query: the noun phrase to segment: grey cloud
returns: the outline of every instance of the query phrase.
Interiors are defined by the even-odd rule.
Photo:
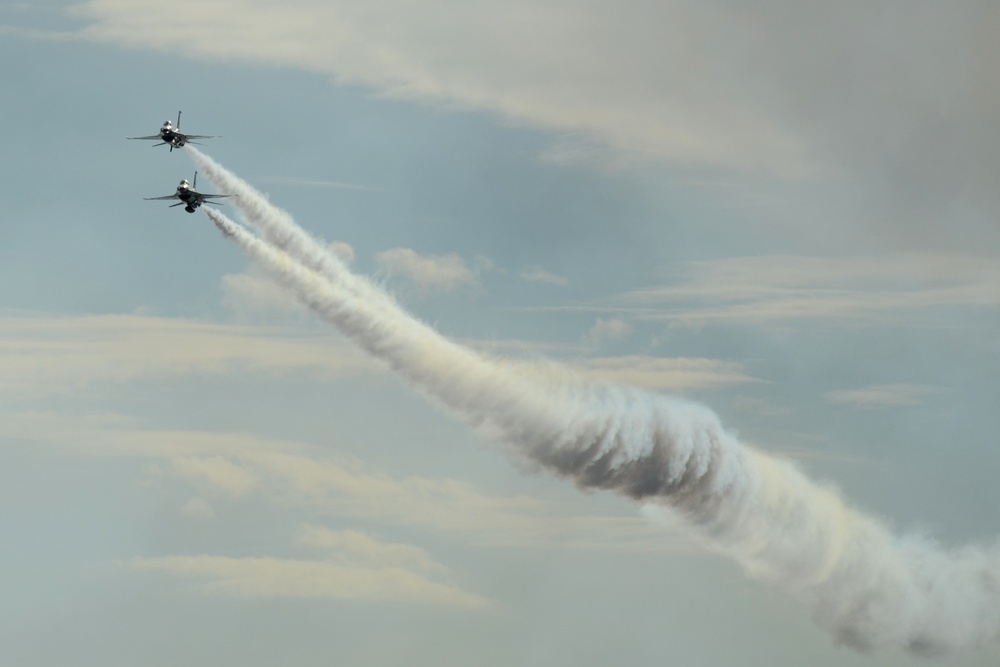
[[[976,236],[998,240],[993,222],[1000,207],[994,176],[1000,171],[1000,137],[994,128],[1000,105],[1000,45],[995,38],[1000,26],[1000,8],[982,0],[807,3],[779,0],[749,4],[732,0],[634,0],[622,3],[514,0],[507,3],[386,2],[294,0],[277,8],[238,0],[158,2],[149,1],[91,0],[73,11],[87,23],[78,34],[87,39],[202,58],[284,65],[331,75],[337,82],[362,85],[397,98],[492,112],[514,121],[557,131],[559,138],[548,159],[591,161],[604,145],[636,158],[774,177],[791,182],[825,179],[833,184],[817,220],[803,220],[799,225],[830,224],[876,240],[880,246],[977,248]]]

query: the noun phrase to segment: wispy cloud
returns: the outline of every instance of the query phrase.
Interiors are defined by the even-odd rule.
[[[926,398],[941,392],[943,388],[934,386],[915,384],[887,384],[883,385],[874,385],[858,389],[833,391],[828,393],[827,397],[831,402],[852,405],[859,408],[866,409],[909,407],[917,406],[923,403]]]
[[[304,317],[309,311],[294,299],[289,299],[286,291],[269,279],[249,274],[225,274],[221,282],[223,304],[241,319],[253,320],[275,316],[284,317],[291,316]]]
[[[68,317],[1,315],[0,320],[0,394],[25,397],[72,392],[99,382],[123,383],[142,378],[162,378],[186,375],[216,375],[230,373],[237,369],[303,371],[333,377],[376,371],[375,365],[343,344],[337,336],[306,335],[287,329],[229,325],[173,318],[133,315],[104,315]],[[265,288],[255,281],[253,287]]]
[[[736,362],[699,358],[665,358],[631,355],[627,356],[598,358],[577,363],[587,376],[661,391],[695,389],[751,383],[760,381],[746,374],[742,365]]]
[[[712,323],[758,325],[799,320],[834,320],[843,323],[883,322],[915,317],[937,308],[973,307],[982,308],[1000,305],[1000,268],[989,258],[960,255],[941,254],[838,258],[779,256],[733,258],[687,263],[678,274],[676,281],[663,286],[632,291],[605,303],[576,307],[580,310],[621,315],[640,320],[664,320],[676,324],[697,326]]]
[[[585,341],[590,345],[597,347],[607,342],[619,340],[632,334],[634,328],[622,319],[615,318],[605,319],[599,317],[593,326],[585,337]]]
[[[792,410],[785,405],[769,400],[753,396],[737,396],[733,402],[733,406],[737,411],[758,417],[770,418],[771,417],[784,417],[791,414]]]
[[[185,456],[173,457],[171,461],[177,472],[186,477],[204,482],[235,497],[243,496],[255,486],[259,480],[257,475],[247,468],[219,455],[212,456]]]
[[[490,496],[459,480],[417,477],[397,478],[378,471],[356,458],[336,455],[308,445],[243,434],[141,429],[132,419],[113,415],[80,417],[51,413],[6,414],[0,422],[0,439],[59,448],[76,456],[147,458],[167,464],[156,468],[161,476],[171,475],[199,489],[200,497],[216,495],[237,500],[266,490],[266,499],[306,515],[339,517],[394,526],[405,526],[463,536],[471,545],[558,546],[635,551],[669,551],[692,548],[690,542],[666,535],[634,516],[606,517],[568,514],[566,510],[525,496]],[[198,512],[206,508],[200,503],[183,511]],[[313,541],[329,539],[313,534]]]
[[[134,570],[163,572],[171,575],[205,580],[203,588],[206,592],[244,598],[322,598],[387,602],[391,601],[445,605],[465,609],[483,609],[490,606],[489,599],[462,590],[454,584],[435,581],[420,573],[400,567],[390,567],[368,564],[256,557],[237,558],[213,555],[184,556],[175,555],[149,558],[135,558],[128,563]]]
[[[377,260],[381,271],[389,275],[405,278],[422,289],[448,291],[464,286],[473,286],[478,284],[478,279],[476,274],[461,257],[453,254],[440,256],[422,255],[408,248],[396,248],[378,253]]]
[[[797,182],[839,175],[880,210],[832,212],[825,222],[856,220],[913,247],[935,248],[970,231],[989,232],[1000,203],[991,175],[1000,167],[994,125],[1000,102],[981,92],[997,89],[1000,46],[988,36],[996,33],[1000,17],[975,0],[939,4],[925,1],[908,12],[886,12],[871,3],[811,3],[791,12],[774,3],[627,0],[616,4],[515,0],[483,11],[476,2],[458,7],[444,0],[365,2],[361,0],[289,0],[279,8],[243,0],[89,0],[71,10],[82,26],[71,32],[33,31],[36,37],[81,39],[199,59],[282,66],[322,74],[341,84],[366,87],[388,97],[445,106],[489,111],[516,122],[553,130],[555,146],[542,154],[547,161],[631,163],[651,159],[753,175],[766,174]],[[899,76],[899,63],[907,63],[907,76]]]
[[[311,178],[299,177],[290,177],[273,176],[257,179],[261,183],[266,183],[290,185],[319,188],[343,190],[374,191],[378,188],[343,182]]]
[[[399,567],[432,573],[447,574],[448,568],[432,559],[424,549],[408,544],[389,544],[379,541],[364,533],[352,530],[334,530],[316,525],[307,525],[302,528],[299,540],[300,544],[318,547],[327,551],[333,556],[349,563],[359,562],[378,567]]]
[[[215,518],[215,512],[209,503],[201,497],[196,496],[189,499],[182,507],[182,512],[188,516],[208,519]]]
[[[560,287],[568,285],[568,279],[564,277],[546,271],[538,267],[532,267],[522,270],[519,275],[522,279],[531,282],[555,285]]]
[[[459,6],[437,0],[415,3],[396,1],[375,4],[351,0],[324,3],[294,0],[278,8],[237,0],[179,1],[166,5],[148,0],[91,0],[74,10],[87,24],[80,32],[85,38],[124,46],[219,60],[274,64],[332,75],[338,82],[367,86],[393,97],[488,110],[519,121],[586,137],[582,145],[604,144],[638,155],[664,156],[688,163],[739,165],[797,174],[809,165],[801,138],[771,116],[774,97],[753,94],[773,71],[761,65],[771,60],[772,39],[765,21],[748,24],[741,12],[707,11],[698,3],[677,0],[664,7],[632,2],[629,9],[586,7],[559,0],[542,5],[520,0],[483,12],[477,5]],[[711,43],[738,46],[748,54],[706,47],[705,34],[721,35]],[[738,64],[752,59],[759,65],[752,71],[729,62],[735,54]],[[571,155],[565,138],[559,156]],[[648,62],[659,63],[655,68],[635,67]]]

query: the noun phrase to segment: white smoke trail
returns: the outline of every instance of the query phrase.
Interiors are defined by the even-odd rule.
[[[487,359],[450,341],[405,313],[378,287],[352,273],[333,256],[320,260],[323,247],[296,228],[290,216],[243,195],[233,203],[262,228],[273,227],[272,239],[297,238],[283,246],[294,258],[259,239],[217,211],[206,211],[221,231],[305,303],[355,342],[479,429],[510,447],[510,453],[585,487],[612,490],[637,501],[654,502],[680,513],[700,535],[741,564],[753,576],[779,587],[810,607],[815,620],[844,642],[858,649],[898,647],[922,654],[997,645],[1000,640],[1000,551],[969,547],[950,553],[923,539],[894,537],[882,524],[847,506],[835,491],[813,483],[792,465],[744,445],[723,429],[717,417],[704,407],[618,385],[577,382],[567,375]],[[227,179],[239,179],[218,167]]]
[[[337,280],[342,284],[372,299],[392,299],[384,291],[368,288],[372,285],[368,281],[356,276],[321,243],[296,224],[288,213],[272,205],[266,196],[207,156],[188,144],[187,149],[198,167],[211,181],[225,193],[238,195],[232,201],[251,225],[259,230],[267,242],[293,255],[309,268]]]

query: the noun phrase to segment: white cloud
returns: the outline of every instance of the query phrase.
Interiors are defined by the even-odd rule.
[[[183,476],[209,485],[214,488],[218,488],[235,497],[243,496],[258,483],[258,477],[254,472],[221,456],[212,456],[204,457],[186,456],[173,458],[171,462],[176,471]]]
[[[189,499],[182,508],[182,512],[186,515],[201,518],[214,518],[216,515],[210,504],[202,498],[197,496]]]
[[[374,371],[378,367],[364,355],[334,335],[306,335],[286,329],[229,325],[180,319],[130,315],[104,315],[68,317],[0,315],[0,395],[26,397],[74,392],[98,382],[124,383],[142,378],[163,378],[187,375],[222,375],[238,370],[270,370],[303,371],[331,376],[347,376]]]
[[[378,254],[377,259],[382,271],[392,276],[399,276],[409,280],[421,288],[450,291],[462,286],[476,285],[478,281],[475,273],[469,268],[464,260],[456,255],[434,256],[421,255],[410,249],[404,248],[396,248]]]
[[[237,558],[211,555],[179,556],[136,558],[128,562],[132,569],[163,572],[176,576],[190,577],[207,580],[203,588],[209,592],[244,598],[322,598],[389,602],[396,601],[443,605],[467,609],[484,609],[492,604],[484,597],[463,591],[453,584],[436,582],[423,575],[398,567],[382,567],[330,562],[258,557]]]
[[[304,316],[309,312],[307,308],[299,303],[289,292],[267,278],[246,274],[225,274],[222,279],[222,300],[224,305],[242,319],[255,319],[266,318],[272,315],[289,316],[287,315]]]
[[[559,286],[566,286],[568,283],[568,279],[562,276],[556,275],[537,267],[533,267],[524,270],[519,274],[521,278],[527,281],[532,282],[548,284]]]
[[[689,542],[667,535],[633,516],[607,517],[569,515],[541,501],[523,496],[492,496],[477,491],[472,485],[458,480],[418,477],[396,478],[380,472],[357,459],[333,455],[323,448],[243,434],[188,431],[163,431],[139,428],[132,420],[111,414],[79,418],[55,413],[6,414],[0,422],[0,440],[58,447],[78,456],[137,457],[166,461],[187,480],[195,480],[206,491],[216,490],[240,498],[266,489],[268,500],[299,511],[463,535],[473,544],[520,546],[556,545],[618,550],[665,551],[690,548]],[[313,533],[314,543],[333,538]],[[363,550],[358,539],[353,547]]]
[[[688,263],[679,277],[679,283],[629,292],[616,299],[613,305],[594,306],[588,310],[622,313],[637,319],[668,320],[677,324],[700,325],[712,322],[756,325],[795,320],[838,320],[845,323],[881,322],[915,317],[927,309],[939,307],[993,307],[1000,304],[1000,269],[991,258],[949,254],[921,254],[878,257],[826,258],[821,257],[775,256],[732,258]]]
[[[831,402],[851,405],[864,409],[870,409],[917,406],[923,403],[924,399],[934,394],[941,392],[943,388],[926,385],[912,384],[888,384],[884,385],[874,385],[859,389],[833,391],[826,395]]]
[[[590,345],[599,346],[607,342],[619,340],[632,334],[634,328],[622,319],[614,318],[608,319],[598,318],[594,325],[588,333],[585,339]]]
[[[258,180],[262,183],[272,183],[339,190],[350,190],[361,191],[374,190],[376,189],[366,186],[336,181],[299,177],[292,177],[272,176],[264,178]]]
[[[328,551],[345,562],[361,562],[382,567],[403,567],[431,573],[447,574],[448,568],[432,560],[425,550],[415,546],[404,544],[389,544],[381,542],[361,532],[350,530],[332,530],[318,525],[308,525],[303,527],[299,540],[301,544],[316,546]]]
[[[898,247],[979,249],[983,234],[995,241],[1000,198],[992,175],[1000,171],[1000,139],[993,129],[1000,107],[1000,42],[989,37],[1000,29],[1000,15],[980,0],[894,2],[891,12],[877,3],[798,3],[792,12],[782,3],[748,3],[735,0],[625,0],[615,3],[567,0],[453,3],[446,0],[290,0],[277,7],[245,0],[88,0],[72,13],[85,24],[76,33],[49,34],[55,39],[83,39],[197,59],[291,67],[325,76],[342,85],[363,86],[383,96],[454,108],[484,110],[510,121],[550,130],[555,144],[541,155],[547,161],[638,165],[653,160],[696,169],[712,178],[736,179],[760,192],[762,175],[797,184],[824,179],[839,189],[798,205],[787,201],[768,214],[769,222],[795,220],[785,228],[816,240],[809,231],[820,225],[844,228],[831,234],[871,234]]]
[[[774,78],[782,65],[772,32],[782,26],[759,14],[750,22],[742,12],[686,0],[659,3],[629,2],[626,6],[551,0],[543,4],[519,0],[485,8],[479,3],[456,4],[438,0],[385,2],[293,0],[277,7],[240,0],[182,1],[166,4],[146,0],[90,0],[75,12],[89,22],[81,34],[88,39],[197,57],[281,65],[329,74],[341,83],[368,86],[391,96],[493,111],[513,119],[576,134],[637,155],[663,156],[680,162],[759,168],[796,175],[809,167],[806,143],[775,115],[775,101],[784,100],[783,82]],[[568,154],[565,139],[560,154]]]
[[[353,263],[356,255],[354,248],[348,243],[341,241],[336,241],[328,244],[327,246],[328,250],[346,264],[350,265]]]
[[[694,358],[664,358],[633,355],[617,357],[595,358],[577,364],[587,376],[661,391],[707,388],[721,386],[759,382],[745,373],[741,364],[728,361]]]
[[[161,571],[172,575],[204,579],[206,591],[247,598],[324,598],[354,600],[415,602],[478,609],[489,607],[491,602],[481,596],[463,591],[445,579],[450,569],[433,559],[422,548],[407,544],[382,542],[361,532],[350,530],[333,530],[309,523],[300,530],[299,544],[321,548],[328,557],[323,560],[302,560],[265,557],[245,558],[206,555],[135,558],[129,563],[133,569]],[[204,503],[188,502],[199,515]]]

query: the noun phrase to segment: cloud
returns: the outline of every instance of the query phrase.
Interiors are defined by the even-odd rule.
[[[305,525],[301,533],[298,543],[318,547],[330,552],[346,562],[355,562],[359,561],[382,567],[402,567],[432,573],[447,574],[448,568],[432,560],[425,550],[415,546],[404,544],[386,544],[358,531],[348,530],[332,530],[318,525]]]
[[[356,255],[353,246],[345,242],[339,241],[328,243],[327,247],[331,252],[346,264],[352,264]]]
[[[0,315],[0,395],[16,396],[23,399],[70,392],[99,383],[124,383],[145,378],[167,378],[188,375],[222,375],[242,370],[321,373],[325,376],[338,377],[380,371],[374,363],[345,346],[338,337],[308,336],[275,327],[238,326],[150,316],[118,315],[63,317]],[[638,356],[597,358],[577,364],[587,376],[632,383],[657,390],[701,388],[754,381],[737,364],[700,359],[667,359]],[[239,445],[221,445],[230,436],[202,434],[199,446],[191,450],[173,450],[177,460],[192,456],[188,462],[174,466],[174,471],[195,479],[195,464],[208,465],[200,458],[217,447],[239,449]],[[21,413],[18,419],[39,429],[42,421],[49,424],[41,432],[53,432],[64,420],[50,413]],[[593,333],[605,340],[628,331],[612,319],[596,325]],[[537,344],[493,341],[482,344],[488,349],[524,349],[534,356],[540,348]],[[251,276],[242,276],[233,283],[268,294],[272,284]],[[158,456],[172,447],[170,443],[157,444],[164,435],[142,435],[150,447],[142,451]],[[116,452],[131,445],[114,446],[118,435],[101,445],[106,450]],[[238,483],[227,491],[219,484],[220,491],[237,493]],[[200,478],[202,484],[208,480],[208,467]],[[93,423],[90,427],[103,428],[110,425]],[[188,442],[190,434],[175,434]]]
[[[763,398],[751,396],[737,396],[733,402],[733,407],[738,411],[758,417],[764,418],[785,417],[792,413],[792,410],[786,406]]]
[[[791,256],[771,256],[732,258],[687,263],[673,284],[628,292],[606,304],[579,309],[622,314],[644,320],[668,320],[675,324],[702,325],[710,323],[758,325],[799,320],[835,320],[844,323],[873,323],[915,318],[935,308],[989,308],[1000,304],[1000,269],[991,258],[952,254],[922,254],[879,257],[834,258]]]
[[[537,267],[533,267],[524,270],[519,274],[522,279],[531,282],[555,285],[560,287],[568,285],[568,279],[562,276],[556,275]]]
[[[942,391],[941,387],[915,384],[888,384],[884,385],[874,385],[859,389],[828,392],[827,397],[831,402],[852,405],[859,408],[866,409],[905,407],[913,407],[922,404],[925,398]]]
[[[182,508],[182,512],[188,516],[202,518],[215,518],[215,513],[210,504],[201,497],[192,497],[186,502]]]
[[[622,339],[630,335],[634,330],[632,326],[623,320],[616,318],[608,319],[598,318],[594,325],[588,333],[585,339],[591,346],[599,346],[606,342]]]
[[[303,371],[328,377],[340,377],[375,371],[377,366],[333,336],[306,335],[286,329],[229,325],[181,319],[133,315],[98,315],[70,317],[0,315],[0,395],[23,398],[75,392],[98,382],[124,383],[143,378],[167,378],[188,375],[222,375],[241,370],[266,371]]]
[[[809,167],[806,143],[775,116],[780,94],[763,95],[758,91],[777,87],[772,78],[780,65],[770,30],[780,27],[759,16],[748,22],[744,10],[708,9],[690,0],[656,3],[631,2],[625,7],[552,0],[543,4],[519,0],[484,10],[479,2],[459,6],[439,0],[386,2],[293,0],[277,8],[238,0],[180,1],[168,7],[149,0],[91,0],[74,11],[87,24],[80,33],[85,39],[194,57],[287,66],[327,74],[344,84],[368,86],[389,96],[491,111],[513,120],[581,135],[586,146],[595,140],[633,154],[664,156],[681,162],[758,168],[796,174]]]
[[[281,319],[311,317],[308,310],[272,280],[250,268],[248,273],[227,274],[222,277],[222,303],[238,317],[245,320],[265,320],[275,317]],[[355,257],[355,249],[347,242],[333,242],[326,245],[328,250],[346,264],[353,264]]]
[[[239,0],[179,1],[167,5],[149,0],[92,0],[74,10],[87,23],[80,33],[88,39],[205,58],[275,64],[333,75],[341,83],[368,85],[386,94],[492,110],[520,120],[598,138],[623,149],[663,155],[683,162],[761,168],[780,173],[803,173],[820,150],[837,155],[831,137],[843,138],[852,152],[863,154],[866,140],[905,153],[897,142],[912,136],[926,147],[935,137],[920,137],[921,130],[961,127],[962,120],[981,128],[998,102],[985,92],[996,77],[985,66],[997,61],[997,46],[985,36],[998,17],[972,2],[951,3],[947,9],[922,1],[908,12],[880,12],[876,7],[812,5],[790,13],[777,5],[747,5],[730,0],[645,2],[634,0],[612,6],[556,0],[541,3],[516,0],[484,10],[479,1],[460,6],[438,0],[384,2],[293,0],[277,8]],[[964,86],[947,73],[961,71],[981,85]],[[971,131],[957,135],[964,149]],[[953,117],[942,117],[942,99]],[[884,131],[894,117],[898,126]],[[901,77],[899,63],[909,64]]]
[[[407,279],[421,288],[445,291],[451,291],[461,286],[474,285],[478,283],[476,275],[467,265],[464,260],[456,255],[434,256],[421,255],[410,249],[397,248],[378,253],[377,260],[382,271],[392,276],[399,276]]]
[[[735,362],[698,358],[665,358],[631,355],[618,357],[595,358],[576,364],[586,376],[660,391],[677,391],[687,389],[701,389],[722,386],[760,382],[744,373],[742,365]]]
[[[206,592],[253,599],[290,598],[320,598],[365,601],[435,604],[471,610],[488,608],[491,603],[484,597],[463,591],[453,584],[436,582],[418,573],[399,567],[386,567],[318,561],[256,557],[238,558],[208,555],[186,556],[177,555],[149,558],[135,558],[128,563],[132,569],[143,571],[158,571],[172,575],[206,580],[203,587]]]
[[[262,183],[270,183],[329,189],[344,190],[349,190],[372,191],[377,189],[371,187],[337,181],[298,177],[290,177],[272,176],[264,178],[258,180]]]
[[[258,476],[246,467],[235,464],[229,460],[220,456],[200,457],[187,456],[173,458],[171,462],[176,471],[183,476],[201,482],[207,483],[210,487],[220,489],[230,495],[237,497],[243,496],[258,483]]]
[[[257,492],[289,511],[314,515],[333,516],[393,526],[404,526],[458,535],[475,545],[551,546],[630,551],[671,551],[692,549],[690,542],[665,534],[641,519],[631,516],[607,517],[568,514],[558,507],[524,496],[493,496],[478,491],[471,485],[460,480],[417,477],[396,478],[378,471],[356,458],[331,454],[327,449],[246,434],[144,429],[127,417],[108,415],[78,417],[48,412],[6,414],[0,422],[0,441],[54,447],[76,456],[142,458],[165,461],[180,478],[197,483],[201,493],[219,492],[237,499],[249,499]],[[321,540],[332,538],[315,533],[304,539],[322,547]]]
[[[290,298],[286,291],[267,278],[246,274],[225,274],[222,279],[222,303],[239,317],[245,319],[257,319],[277,315],[284,316],[293,315],[301,317],[310,311],[295,300]]]
[[[992,175],[1000,172],[1000,137],[993,130],[1000,108],[1000,43],[991,37],[1000,30],[1000,11],[981,0],[890,2],[890,9],[874,3],[799,3],[792,12],[784,3],[747,3],[736,0],[626,0],[614,4],[565,0],[454,3],[445,1],[289,0],[279,8],[246,0],[89,0],[72,11],[83,26],[75,32],[50,34],[197,59],[288,67],[326,76],[341,85],[362,86],[383,96],[450,108],[482,110],[512,122],[552,131],[554,145],[541,157],[554,162],[645,164],[652,160],[760,185],[762,176],[797,184],[825,179],[839,190],[792,212],[796,228],[808,230],[822,224],[860,233],[878,230],[877,239],[908,247],[977,249],[982,235],[1000,236],[995,227],[1000,200]],[[820,212],[815,221],[802,218],[805,212]]]

